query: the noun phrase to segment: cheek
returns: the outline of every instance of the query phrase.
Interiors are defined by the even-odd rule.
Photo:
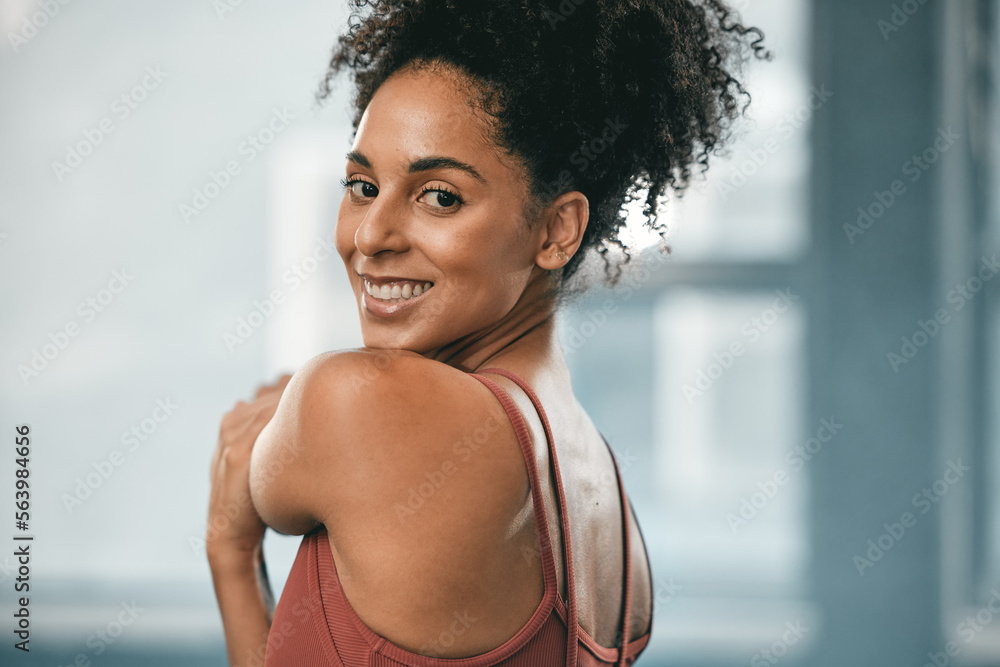
[[[338,252],[344,262],[347,263],[352,256],[355,250],[354,238],[358,227],[358,222],[348,211],[346,201],[342,201],[341,205],[338,212],[337,222],[335,228],[335,245]]]
[[[468,312],[489,313],[489,317],[506,312],[516,304],[526,286],[532,265],[523,246],[509,238],[487,238],[479,237],[476,243],[463,246],[467,250],[462,253],[451,251],[455,260],[445,272],[455,279],[452,284],[463,303],[478,305]]]

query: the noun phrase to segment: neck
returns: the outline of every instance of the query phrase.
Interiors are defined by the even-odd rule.
[[[495,363],[501,358],[528,356],[536,360],[560,361],[561,366],[565,364],[556,329],[554,300],[548,292],[550,285],[547,275],[540,273],[532,276],[525,291],[510,312],[490,327],[471,333],[444,346],[424,353],[425,357],[440,361],[466,372],[472,372]]]

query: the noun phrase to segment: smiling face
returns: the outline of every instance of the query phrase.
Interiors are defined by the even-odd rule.
[[[544,240],[522,217],[529,190],[519,167],[503,160],[486,138],[488,128],[463,94],[453,70],[444,66],[398,71],[378,88],[362,118],[346,165],[346,191],[340,206],[335,241],[356,295],[365,347],[408,349],[423,354],[496,325],[509,316],[531,280],[545,276],[535,262]]]

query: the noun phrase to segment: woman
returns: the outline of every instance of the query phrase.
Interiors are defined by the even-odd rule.
[[[346,66],[353,69],[357,86],[355,127],[335,239],[357,299],[365,348],[320,354],[295,374],[259,390],[251,403],[241,401],[223,419],[212,474],[208,553],[232,665],[630,665],[649,641],[652,623],[652,579],[644,543],[607,443],[574,396],[568,368],[558,342],[554,313],[584,286],[570,281],[586,254],[601,253],[610,283],[621,273],[608,252],[618,246],[625,204],[645,187],[647,225],[657,231],[656,204],[666,189],[683,190],[695,163],[706,164],[745,92],[727,68],[751,49],[761,56],[760,33],[733,21],[722,2],[667,0],[532,2],[378,1],[358,2],[350,29],[336,47],[320,97],[328,96],[333,75]],[[274,609],[260,547],[266,528],[304,537],[280,601]]]

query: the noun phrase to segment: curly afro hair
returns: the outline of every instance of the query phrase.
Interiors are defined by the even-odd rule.
[[[579,250],[556,275],[555,292],[565,298],[582,291],[566,287],[588,252],[595,249],[604,259],[606,285],[615,285],[631,255],[618,236],[626,221],[626,205],[645,196],[643,225],[662,236],[660,252],[668,252],[666,224],[659,220],[658,207],[668,188],[681,196],[696,165],[705,172],[710,154],[717,151],[728,137],[731,123],[744,113],[751,98],[737,77],[748,55],[770,60],[760,29],[742,25],[733,10],[720,0],[350,0],[353,7],[346,34],[340,36],[317,97],[320,102],[330,95],[333,78],[345,66],[354,71],[354,132],[379,85],[400,68],[445,63],[464,75],[478,108],[492,118],[492,141],[505,153],[516,157],[528,177],[531,196],[524,214],[530,225],[540,210],[565,191],[581,191],[590,202],[590,218]],[[617,246],[620,262],[608,260],[613,246]]]

